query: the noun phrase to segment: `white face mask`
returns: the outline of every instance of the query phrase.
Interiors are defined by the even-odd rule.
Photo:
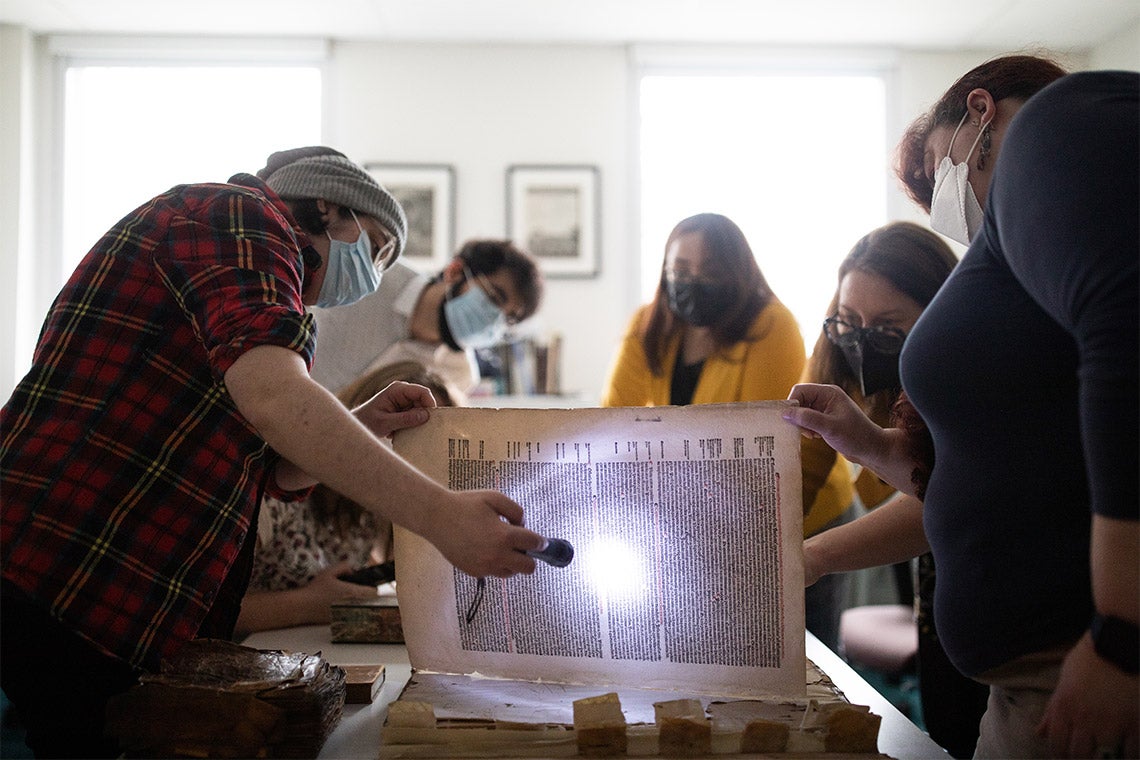
[[[968,181],[969,159],[989,124],[983,125],[963,162],[955,165],[949,155],[955,139],[970,112],[966,112],[953,134],[946,155],[936,169],[930,212],[931,229],[967,246],[981,227],[983,219],[983,211],[973,190]]]

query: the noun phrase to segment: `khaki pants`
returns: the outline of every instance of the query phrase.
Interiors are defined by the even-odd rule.
[[[976,676],[976,680],[990,685],[990,692],[987,707],[980,724],[980,734],[974,758],[1029,758],[1050,757],[1047,741],[1035,732],[1058,681],[1062,662],[1070,647],[1066,647],[1030,654]]]

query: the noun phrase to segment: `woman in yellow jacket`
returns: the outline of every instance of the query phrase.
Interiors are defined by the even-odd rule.
[[[698,214],[677,224],[666,243],[657,295],[633,315],[602,395],[602,407],[636,407],[785,399],[805,369],[804,340],[791,313],[772,293],[739,226],[720,214]],[[839,467],[825,489],[816,481],[811,494],[826,492],[845,507],[850,504],[850,481]],[[833,581],[826,579],[816,588],[807,589],[808,629],[817,633],[811,622],[819,606],[814,600]],[[831,468],[835,453],[829,449],[821,455],[832,455],[823,472]],[[838,618],[838,611],[827,610],[822,619]]]
[[[792,313],[778,301],[766,281],[740,228],[724,215],[704,213],[681,220],[668,237],[658,290],[652,302],[641,307],[632,319],[602,395],[602,406],[641,406],[697,404],[786,398],[788,392],[799,379],[806,361],[803,340]]]

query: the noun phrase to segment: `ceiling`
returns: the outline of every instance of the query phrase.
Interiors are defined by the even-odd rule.
[[[1,0],[0,22],[25,26],[37,33],[166,34],[226,36],[295,36],[355,40],[553,43],[731,43],[809,46],[833,45],[887,47],[929,50],[1011,50],[1045,46],[1059,52],[1086,50],[1140,21],[1139,0],[190,0]]]

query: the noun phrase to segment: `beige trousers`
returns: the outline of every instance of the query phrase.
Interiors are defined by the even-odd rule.
[[[1051,756],[1045,738],[1037,735],[1036,730],[1059,679],[1061,664],[1070,647],[1066,647],[1029,654],[979,675],[975,679],[991,686],[986,710],[980,722],[980,735],[973,758],[1042,758]]]

